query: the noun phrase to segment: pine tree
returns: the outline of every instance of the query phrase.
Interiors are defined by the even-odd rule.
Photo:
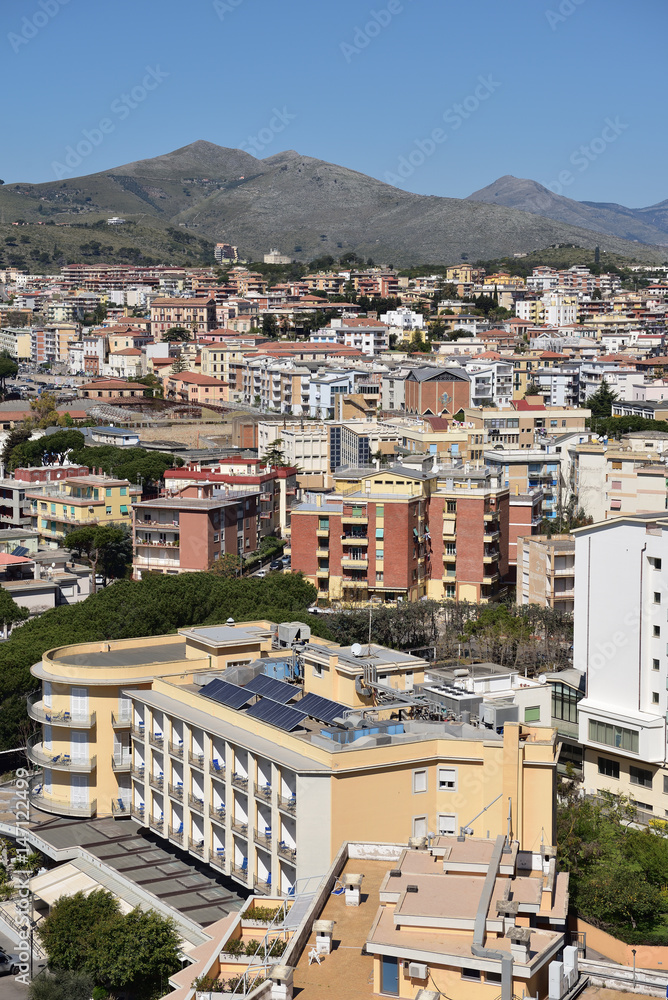
[[[586,400],[586,405],[591,411],[592,418],[602,418],[611,417],[612,413],[612,405],[618,398],[617,393],[610,389],[605,379],[603,379],[598,389]]]
[[[188,363],[180,351],[173,363],[171,367],[171,372],[174,374],[178,374],[185,371],[189,370]]]

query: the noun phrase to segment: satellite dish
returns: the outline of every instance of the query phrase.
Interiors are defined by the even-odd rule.
[[[354,643],[351,647],[351,651],[354,656],[358,657],[362,655],[362,646],[358,643]]]

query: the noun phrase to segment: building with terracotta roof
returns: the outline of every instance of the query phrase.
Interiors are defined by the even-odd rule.
[[[170,370],[161,375],[163,381],[165,398],[179,399],[191,403],[221,405],[228,401],[228,384],[221,380],[201,373],[187,371],[176,373]]]

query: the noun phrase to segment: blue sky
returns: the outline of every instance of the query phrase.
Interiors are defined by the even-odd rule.
[[[532,178],[578,200],[615,201],[635,208],[668,198],[664,101],[667,66],[664,53],[668,8],[663,0],[505,0],[469,0],[465,3],[443,0],[145,0],[4,0],[0,79],[5,97],[0,175],[6,182],[54,180],[54,165],[89,134],[99,141],[70,177],[165,153],[200,138],[225,146],[255,148],[262,157],[288,149],[353,168],[418,193],[462,197],[506,174]],[[103,118],[110,122],[105,133],[95,132]]]

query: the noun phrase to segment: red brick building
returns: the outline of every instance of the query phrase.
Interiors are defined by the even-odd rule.
[[[434,366],[425,366],[412,369],[405,379],[405,410],[409,413],[438,415],[445,412],[452,415],[470,405],[470,381],[463,369],[453,368],[438,368]]]
[[[151,334],[155,341],[161,340],[163,334],[173,327],[184,327],[189,333],[197,335],[204,334],[217,328],[216,315],[216,305],[214,297],[203,297],[199,298],[155,298],[151,305]]]

